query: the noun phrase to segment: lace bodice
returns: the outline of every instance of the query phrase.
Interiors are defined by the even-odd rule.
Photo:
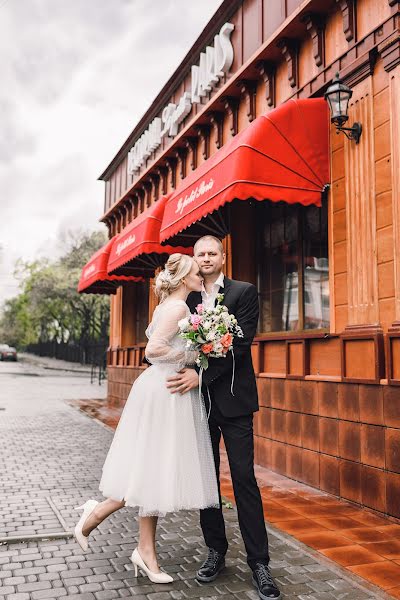
[[[153,318],[146,331],[148,342],[145,351],[146,357],[151,364],[177,364],[181,366],[193,364],[197,357],[197,352],[186,349],[186,343],[178,334],[178,322],[182,319],[190,315],[190,311],[184,300],[166,300],[165,302],[157,306],[153,314]]]

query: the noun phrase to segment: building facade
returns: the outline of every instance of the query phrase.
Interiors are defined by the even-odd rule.
[[[295,479],[386,514],[400,517],[400,176],[400,70],[399,1],[388,0],[225,0],[101,177],[105,182],[105,202],[103,218],[112,239],[162,198],[185,186],[184,182],[248,128],[262,115],[273,116],[291,99],[323,98],[337,71],[353,93],[349,106],[349,123],[361,122],[362,134],[358,145],[331,126],[328,157],[329,187],[323,186],[318,203],[289,202],[264,200],[231,201],[215,213],[225,225],[223,243],[227,254],[226,275],[256,284],[260,300],[259,330],[253,345],[253,358],[258,382],[260,410],[255,417],[255,462]],[[111,300],[111,327],[108,357],[108,399],[112,406],[123,406],[133,381],[143,369],[144,331],[155,305],[149,277],[120,287]],[[306,125],[296,136],[309,137]]]

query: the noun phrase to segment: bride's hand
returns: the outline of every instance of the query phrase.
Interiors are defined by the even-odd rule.
[[[175,375],[171,376],[167,378],[167,388],[172,394],[177,393],[183,394],[188,392],[192,389],[198,387],[199,383],[199,378],[197,372],[193,369],[188,368],[184,368]]]

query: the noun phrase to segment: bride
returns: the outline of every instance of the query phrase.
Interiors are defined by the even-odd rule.
[[[107,517],[124,506],[139,507],[139,542],[131,557],[136,577],[139,567],[154,583],[169,583],[174,579],[159,569],[155,546],[155,536],[158,516],[184,509],[200,509],[208,507],[219,507],[219,497],[208,424],[198,388],[190,391],[184,390],[179,394],[171,394],[166,388],[166,378],[190,364],[195,364],[196,353],[186,349],[184,340],[178,335],[178,321],[190,315],[185,299],[191,291],[200,291],[202,282],[197,263],[188,256],[176,253],[170,256],[163,271],[157,276],[155,287],[159,302],[146,333],[148,339],[145,354],[151,364],[133,384],[104,464],[99,489],[107,499],[101,502],[89,500],[78,509],[84,510],[75,529],[75,538],[85,552],[88,547],[88,535]]]

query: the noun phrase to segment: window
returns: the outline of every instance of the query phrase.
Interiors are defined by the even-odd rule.
[[[324,200],[322,208],[267,202],[257,203],[258,242],[258,288],[260,299],[260,319],[259,328],[260,332],[296,331],[325,328],[329,328],[329,276],[328,253],[327,204]]]

